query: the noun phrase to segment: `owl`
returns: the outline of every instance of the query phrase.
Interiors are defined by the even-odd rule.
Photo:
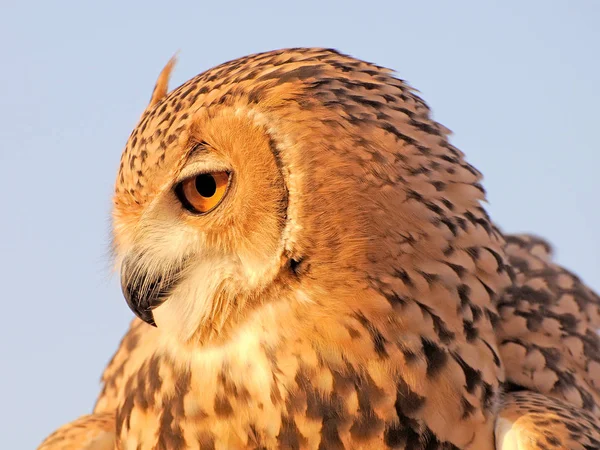
[[[469,449],[600,448],[599,393],[598,297],[573,275],[553,263],[548,244],[531,236],[504,236],[482,207],[485,197],[480,174],[449,141],[449,131],[431,118],[429,108],[413,89],[387,69],[328,49],[300,48],[256,54],[228,62],[195,77],[168,94],[167,86],[174,59],[162,71],[148,106],[128,141],[118,170],[113,209],[113,248],[125,299],[137,317],[103,376],[104,386],[93,413],[59,429],[42,444],[41,449]]]

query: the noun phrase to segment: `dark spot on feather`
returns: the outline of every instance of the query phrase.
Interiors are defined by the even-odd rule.
[[[447,355],[446,351],[433,342],[427,339],[423,338],[421,340],[423,346],[423,350],[427,363],[427,376],[431,378],[436,376],[445,366],[447,362]]]

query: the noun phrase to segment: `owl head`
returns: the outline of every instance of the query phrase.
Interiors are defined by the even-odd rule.
[[[451,287],[460,286],[462,274],[440,268],[469,249],[496,247],[498,239],[480,203],[484,198],[479,173],[464,161],[462,153],[448,143],[448,131],[430,118],[430,110],[406,83],[394,77],[389,70],[327,49],[291,49],[252,55],[226,63],[199,75],[167,94],[167,84],[173,61],[161,73],[149,105],[129,139],[121,159],[114,198],[113,243],[125,297],[132,310],[146,322],[168,330],[182,341],[217,339],[234,329],[250,312],[278,301],[305,313],[329,316],[368,307],[373,296],[386,297],[390,302],[421,293],[433,277]],[[492,291],[498,282],[491,274],[485,283]],[[468,264],[460,264],[468,274],[473,270]]]

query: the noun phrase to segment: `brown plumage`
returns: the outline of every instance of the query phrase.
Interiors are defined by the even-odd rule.
[[[113,450],[115,447],[115,416],[113,411],[107,413],[96,413],[83,416],[72,422],[63,426],[46,438],[44,442],[37,450]]]
[[[497,304],[501,320],[497,332],[501,356],[506,368],[507,379],[517,385],[564,400],[595,415],[600,417],[600,338],[597,332],[600,328],[600,298],[573,274],[553,262],[549,245],[540,239],[524,236],[508,236],[506,251],[516,276],[516,283],[503,294]]]
[[[595,398],[591,354],[585,348],[577,357],[547,358],[530,383],[531,357],[547,323],[566,303],[549,291],[546,308],[521,331],[520,320],[536,300],[517,296],[536,264],[550,264],[545,252],[517,237],[507,243],[481,206],[485,197],[478,173],[448,141],[448,130],[432,120],[427,106],[405,83],[393,77],[389,70],[326,49],[293,49],[254,55],[223,64],[196,77],[162,98],[171,65],[164,70],[147,109],[130,138],[121,161],[114,202],[114,247],[127,301],[138,316],[156,328],[136,320],[104,374],[104,388],[94,413],[114,415],[116,449],[184,448],[219,449],[281,448],[298,449],[495,449],[494,427],[498,416],[512,420],[513,405],[523,394],[502,394],[502,389],[528,388],[563,398],[577,408],[597,411],[583,399],[579,404],[564,386],[548,386],[546,368],[558,376],[570,371],[581,375],[576,389]],[[592,324],[594,295],[586,290],[572,319]],[[222,198],[209,202],[218,190],[207,190],[206,177],[219,174],[228,180]],[[518,338],[524,351],[512,351],[511,340]],[[552,285],[569,290],[562,278]],[[570,340],[559,352],[575,348]]]
[[[513,392],[505,398],[496,425],[496,449],[512,450],[594,450],[600,448],[600,422],[598,417],[569,403],[531,391]]]

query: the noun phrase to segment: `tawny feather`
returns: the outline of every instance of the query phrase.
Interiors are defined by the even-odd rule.
[[[103,376],[103,389],[92,417],[58,430],[83,439],[98,430],[97,416],[114,425],[113,447],[121,449],[181,448],[218,449],[457,449],[490,450],[497,448],[563,448],[581,434],[592,449],[600,436],[597,423],[600,378],[598,297],[578,279],[553,263],[549,246],[535,237],[502,235],[485,210],[481,175],[449,141],[449,131],[432,119],[427,105],[409,86],[384,68],[326,49],[290,49],[247,56],[208,70],[167,94],[173,58],[162,71],[148,107],[123,152],[115,189],[113,216],[114,247],[118,264],[123,262],[124,293],[134,312],[157,328],[135,320]],[[229,173],[228,190],[215,208],[205,214],[192,210],[178,189],[180,182],[216,171]],[[553,420],[570,414],[578,419],[553,431]],[[54,436],[43,449],[58,448]],[[539,423],[536,413],[550,420]]]

